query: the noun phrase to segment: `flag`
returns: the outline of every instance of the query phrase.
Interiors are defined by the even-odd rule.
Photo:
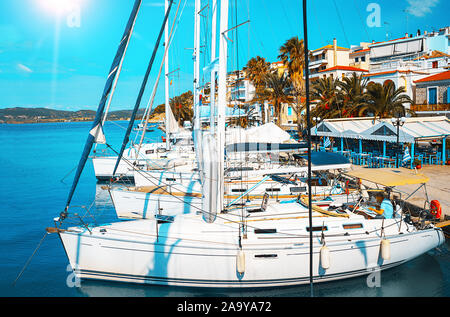
[[[323,147],[324,146],[326,148],[330,146],[331,144],[331,142],[329,138],[327,136],[324,141]]]
[[[412,159],[411,158],[409,151],[409,148],[407,147],[406,146],[404,153],[402,162],[404,163]]]

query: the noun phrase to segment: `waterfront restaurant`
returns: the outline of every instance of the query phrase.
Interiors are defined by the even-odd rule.
[[[352,118],[330,119],[324,120],[311,129],[311,135],[321,142],[320,150],[330,150],[341,153],[351,158],[352,164],[365,165],[372,167],[391,167],[403,165],[404,150],[408,147],[408,153],[412,159],[407,161],[407,166],[412,168],[426,164],[446,164],[448,155],[447,139],[450,134],[450,120],[444,116],[434,117],[390,118],[386,119],[373,118]]]

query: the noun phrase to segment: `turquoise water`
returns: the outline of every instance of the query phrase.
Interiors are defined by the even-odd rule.
[[[235,291],[221,289],[211,290],[145,286],[131,284],[91,281],[83,281],[80,287],[69,287],[67,281],[71,273],[67,271],[68,261],[57,234],[47,236],[26,270],[14,287],[12,284],[45,233],[45,228],[53,225],[53,220],[64,208],[73,177],[73,170],[78,163],[91,123],[54,123],[52,124],[18,125],[0,125],[0,164],[2,171],[0,190],[0,228],[1,232],[0,247],[0,296],[52,297],[57,296],[69,297],[92,296],[150,296],[224,296],[263,296],[267,297],[288,296],[309,296],[310,288],[306,286],[259,290]],[[380,287],[368,288],[365,277],[334,282],[315,284],[314,291],[316,296],[450,296],[450,262],[449,241],[438,250],[434,250],[401,266],[381,272]],[[96,183],[92,163],[88,162],[74,197],[73,205],[92,206],[98,222],[107,221],[117,221],[108,196]],[[125,122],[107,123],[105,130],[108,142],[117,149],[121,142],[124,132]],[[150,137],[160,141],[162,133],[157,128]]]

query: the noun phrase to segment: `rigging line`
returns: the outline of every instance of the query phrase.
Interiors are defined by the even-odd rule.
[[[189,206],[196,209],[200,212],[208,214],[213,215],[211,212],[203,210],[203,209],[183,200],[182,198],[172,195],[173,194],[162,186],[160,188],[169,195]],[[227,222],[236,224],[240,224],[240,221],[232,220],[225,217],[220,216],[220,214],[214,214],[218,218]],[[277,233],[289,236],[298,237],[300,238],[309,237],[301,235],[289,233],[282,231],[278,231]],[[254,229],[260,229],[260,227],[256,227],[251,225],[246,224],[246,227]],[[164,181],[158,181],[162,184],[170,188],[170,185],[163,182]],[[342,236],[359,235],[361,234],[352,234],[341,234]],[[369,233],[376,232],[382,229],[376,229],[369,232]],[[147,179],[151,181],[146,175],[140,174]],[[157,177],[146,174],[152,178],[157,179]],[[339,235],[329,235],[325,237],[336,236],[341,236]],[[312,199],[309,200],[311,207],[312,205]],[[131,163],[126,160],[127,164],[132,165]],[[137,170],[138,173],[142,173],[143,171]],[[310,223],[310,228],[313,225]],[[309,233],[312,234],[312,229]],[[113,151],[115,150],[111,148]],[[391,225],[395,225],[395,223]],[[311,182],[308,183],[311,184]]]
[[[177,15],[176,16],[175,16],[173,24],[172,23],[173,36],[171,35],[169,38],[169,43],[166,43],[166,46],[169,47],[172,45],[172,41],[176,33],[177,29],[182,17],[184,10],[186,6],[187,0],[185,0],[179,17],[177,21]],[[150,100],[143,115],[141,122],[141,124],[144,124],[144,119],[145,121],[146,117],[150,116],[156,108],[155,109],[151,109],[149,108],[150,102]],[[137,133],[134,140],[135,144],[137,140],[138,139],[139,133]],[[177,9],[177,14],[179,13],[178,12],[181,2],[179,2]],[[143,131],[144,136],[145,135],[145,131]],[[171,33],[172,34],[172,30]]]
[[[282,10],[286,19],[289,29],[292,34],[296,34],[296,31],[295,33],[294,29],[291,24],[286,11],[284,3],[284,0],[282,0],[280,1],[282,9]]]
[[[348,40],[347,34],[346,34],[344,26],[340,13],[338,9],[338,7],[336,3],[336,0],[333,0],[334,6],[335,6],[339,21],[345,38],[347,43],[347,46],[350,47],[350,42]]]
[[[75,175],[72,186],[69,192],[66,203],[66,209],[68,208],[72,200],[83,171],[94,143],[98,143],[100,135],[102,137],[102,127],[101,122],[108,96],[111,90],[115,75],[115,71],[124,51],[123,40],[118,48],[113,62],[110,69],[110,73],[107,78],[105,86],[95,117],[91,130],[88,135]],[[141,0],[136,0],[131,14],[124,32],[124,38],[129,33],[133,21],[136,17],[136,13],[142,2]]]
[[[206,211],[199,207],[195,206],[188,202],[185,202],[182,198],[172,195],[172,193],[161,187],[163,191],[184,203],[200,211],[209,214],[213,214],[207,211]],[[282,231],[278,231],[277,233],[290,236],[302,238],[309,237],[307,236],[289,233]],[[357,235],[361,235],[361,233],[345,233],[347,234],[342,234],[326,235],[325,237],[349,236]],[[229,219],[228,219],[219,215],[215,215],[220,219],[221,219],[230,223],[238,224],[241,222]],[[382,230],[382,228],[376,229],[367,232],[370,234]],[[260,229],[260,227],[257,227],[246,224],[246,228],[247,227],[254,229]],[[387,228],[398,224],[397,221],[394,223],[384,227]],[[170,187],[170,185],[160,181],[164,186]],[[132,163],[127,160],[124,160],[131,166],[133,166]],[[151,175],[146,174],[149,176],[156,179],[156,177]],[[146,179],[150,180],[150,179],[143,175]],[[108,145],[114,152],[115,150]],[[312,200],[308,201],[312,204]],[[136,171],[140,173],[143,171]],[[219,225],[225,225],[224,223]],[[311,223],[309,227],[312,227]],[[311,235],[312,231],[311,229],[310,233]],[[308,183],[311,184],[311,182]]]
[[[366,26],[366,23],[364,23],[363,19],[358,6],[356,2],[356,0],[353,0],[353,2],[355,6],[356,11],[358,15],[362,25],[365,32],[368,37],[367,40],[370,41],[371,37]]]
[[[158,87],[160,79],[163,69],[165,61],[165,58],[167,54],[170,47],[172,37],[176,21],[178,15],[181,2],[179,2],[177,8],[177,9],[173,23],[171,29],[169,37],[169,43],[167,44],[166,45],[163,58],[160,67],[156,82],[155,83],[151,98],[147,107],[148,108],[153,107],[154,100],[156,95],[156,91]],[[145,117],[145,122],[143,128],[143,130],[138,147],[138,149],[136,153],[136,157],[138,156],[145,136],[149,118],[150,112],[151,111],[149,111],[146,118]],[[166,137],[168,138],[171,136],[167,135]],[[168,127],[168,122],[166,123]],[[167,119],[165,120],[168,121]]]
[[[113,177],[116,172],[125,148],[129,141],[129,137],[136,117],[137,112],[139,109],[143,95],[144,95],[145,89],[150,75],[160,42],[164,32],[166,24],[168,20],[170,11],[174,1],[170,0],[169,7],[164,17],[163,22],[160,29],[157,40],[154,47],[153,52],[146,71],[133,111],[130,120],[126,133],[123,140],[121,150],[112,173]]]
[[[107,118],[113,97],[115,93],[116,88],[121,72],[125,58],[131,38],[132,37],[136,22],[140,9],[140,6],[137,11],[137,14],[132,25],[129,35],[127,37],[127,44],[126,44],[122,58],[118,67],[117,74],[114,81],[113,85],[105,111],[104,116],[102,122],[102,126],[104,125]]]
[[[74,168],[61,179],[60,182],[66,185],[68,184],[64,183],[64,180],[79,166],[77,165],[75,165]]]
[[[44,240],[47,236],[50,233],[46,232],[40,241],[38,245],[30,257],[27,261],[17,277],[14,281],[12,285],[14,287],[30,263],[32,259],[37,252],[38,250],[41,246]]]
[[[271,15],[266,13],[269,12],[270,12],[267,7],[265,0],[262,0],[262,2],[264,6],[265,10],[264,11],[268,21],[269,21],[270,25],[269,28],[271,32],[273,37],[272,38],[276,39],[277,37],[275,33],[274,32],[274,26],[273,28],[274,23],[272,22]]]

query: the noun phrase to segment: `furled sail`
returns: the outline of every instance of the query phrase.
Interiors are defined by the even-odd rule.
[[[177,133],[180,131],[180,127],[172,111],[171,107],[168,107],[168,113],[166,117],[167,118],[166,127],[166,132],[171,133]]]
[[[95,142],[106,142],[103,132],[102,121],[106,103],[110,94],[119,66],[132,33],[132,29],[135,22],[143,0],[136,0],[118,49],[114,59],[107,79],[102,97],[90,132],[87,139],[74,179],[66,204],[66,212],[72,199],[80,177],[93,146]]]

